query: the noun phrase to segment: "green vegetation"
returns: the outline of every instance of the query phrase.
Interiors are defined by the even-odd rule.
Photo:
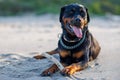
[[[120,0],[0,0],[0,15],[6,16],[11,15],[20,15],[26,13],[31,13],[29,12],[38,14],[51,13],[59,13],[60,9],[63,5],[73,3],[77,3],[86,5],[89,10],[90,13],[99,15],[103,14],[101,15],[108,13],[117,14],[115,15],[120,15]]]

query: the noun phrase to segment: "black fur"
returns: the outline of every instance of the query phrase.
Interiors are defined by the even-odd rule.
[[[58,43],[58,48],[52,51],[48,52],[48,54],[54,54],[59,53],[60,57],[60,61],[63,66],[66,67],[68,66],[71,67],[69,70],[67,68],[67,73],[63,70],[62,74],[63,73],[70,75],[74,73],[71,72],[71,73],[68,72],[73,71],[79,71],[83,69],[87,66],[87,63],[91,60],[95,59],[98,55],[100,51],[100,47],[97,41],[92,35],[89,31],[88,28],[88,24],[90,21],[89,13],[88,12],[87,8],[85,8],[85,7],[78,4],[69,4],[71,5],[67,5],[61,8],[59,20],[60,21],[63,32],[62,35]],[[43,71],[41,75],[44,76],[48,76],[54,73],[58,70],[58,68],[54,63],[52,66],[44,71]],[[75,36],[76,31],[74,34],[72,31],[74,27],[78,29],[78,30],[82,30],[83,37],[82,35],[81,39],[78,38],[76,34]],[[61,39],[63,43],[68,46],[72,46],[77,44],[81,41],[82,43],[78,46],[71,49],[69,49],[62,45],[62,43],[60,41]],[[36,56],[35,58],[39,59],[43,57],[41,56]],[[64,35],[67,39],[67,42],[64,37]],[[76,55],[76,53],[78,53],[81,55]],[[74,39],[74,42],[70,42],[71,40],[73,41]],[[78,19],[81,21],[76,21]],[[74,66],[70,64],[75,64]],[[86,19],[87,17],[87,21],[86,23]],[[66,54],[68,55],[64,55],[64,53]],[[81,25],[84,24],[84,26]],[[72,10],[72,15],[71,13]],[[84,10],[81,10],[82,9]],[[78,57],[75,57],[76,56]]]
[[[85,38],[84,42],[79,46],[77,48],[73,49],[68,49],[64,48],[63,44],[62,46],[59,40],[58,45],[59,50],[65,50],[70,52],[70,54],[69,52],[70,56],[64,57],[64,58],[60,56],[60,61],[63,63],[65,63],[69,65],[73,63],[80,62],[84,63],[83,64],[83,67],[90,59],[91,56],[94,60],[96,58],[100,51],[100,47],[98,43],[93,37],[91,33],[89,32],[88,27],[89,26],[84,26],[83,33],[83,35],[86,35]],[[76,7],[74,8],[82,7],[77,4],[69,4],[71,5],[67,5],[61,8],[59,20],[61,23],[61,24],[63,31],[62,39],[63,43],[67,45],[67,46],[71,46],[76,44],[80,42],[68,42],[63,39],[63,35],[65,35],[71,39],[71,41],[73,37],[76,38],[76,37],[69,34],[68,33],[66,30],[62,20],[62,18],[65,14],[66,16],[68,12],[69,13],[70,8]],[[80,52],[81,51],[85,52],[83,53],[85,54],[81,57],[77,59],[72,56],[74,53]],[[86,13],[87,15],[87,23],[90,22],[90,18],[88,13],[88,9],[84,7],[86,11],[85,15]],[[80,15],[78,14],[77,14],[75,15]],[[66,9],[66,14],[65,12]]]

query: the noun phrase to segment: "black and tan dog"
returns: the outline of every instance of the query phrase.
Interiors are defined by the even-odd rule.
[[[72,4],[62,7],[61,10],[59,20],[60,20],[63,32],[61,37],[58,43],[58,48],[48,53],[51,54],[59,53],[60,57],[60,61],[63,66],[65,67],[62,71],[62,73],[69,75],[71,75],[77,71],[79,71],[85,69],[87,67],[87,63],[90,61],[95,59],[98,55],[100,51],[100,47],[97,41],[96,40],[89,31],[88,28],[88,23],[90,20],[87,8],[82,5],[76,4]],[[44,71],[43,70],[42,76],[47,76],[52,74],[58,70],[58,68],[54,63],[51,67]],[[33,58],[39,59],[43,58],[42,56],[38,55]]]

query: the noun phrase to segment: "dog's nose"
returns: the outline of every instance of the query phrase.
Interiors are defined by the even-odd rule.
[[[78,18],[74,18],[76,19],[71,20],[71,25],[73,25],[77,27],[80,27],[81,23],[81,20]]]
[[[77,17],[74,21],[74,25],[78,27],[81,25],[81,20],[78,18]]]
[[[80,23],[81,20],[78,18],[75,19],[76,23]]]

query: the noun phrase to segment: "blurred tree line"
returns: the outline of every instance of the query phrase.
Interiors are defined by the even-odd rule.
[[[85,5],[88,9],[91,14],[102,15],[107,14],[105,13],[117,14],[115,15],[120,15],[120,0],[0,0],[0,14],[1,16],[16,15],[20,15],[26,13],[34,13],[38,14],[51,13],[59,13],[60,9],[63,5],[73,3],[77,3]]]

